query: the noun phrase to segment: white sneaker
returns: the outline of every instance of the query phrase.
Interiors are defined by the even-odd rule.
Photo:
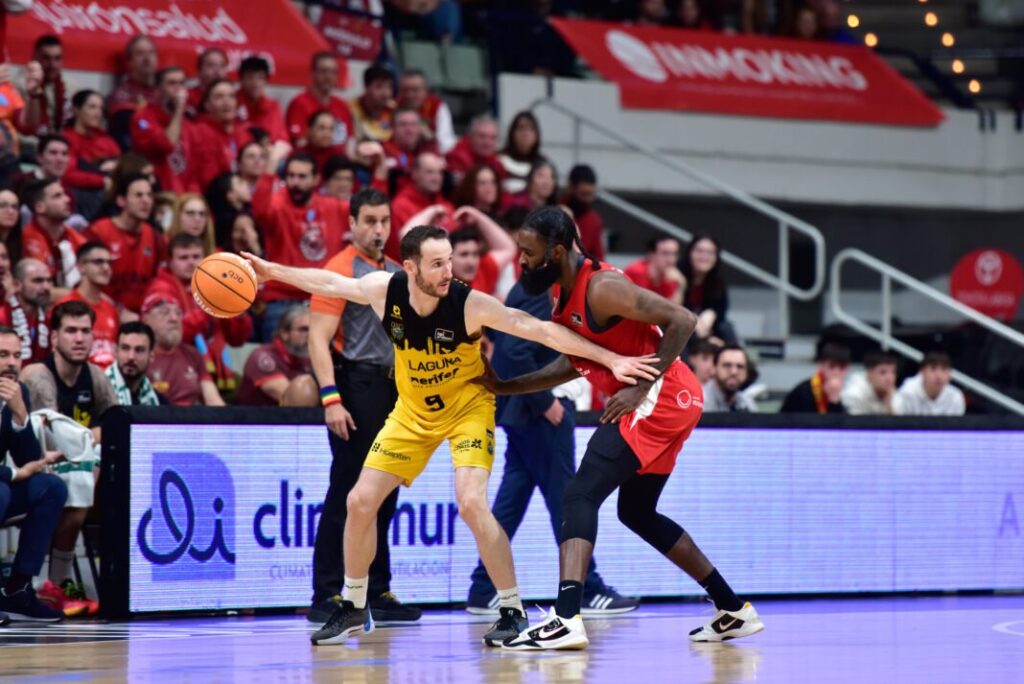
[[[538,625],[522,632],[515,637],[503,642],[502,648],[512,650],[577,650],[586,648],[590,643],[583,623],[582,616],[578,615],[570,619],[562,618],[556,615],[554,607],[546,615],[545,620]]]
[[[720,642],[752,635],[764,630],[764,625],[753,606],[747,601],[739,611],[731,612],[719,610],[710,623],[690,632],[689,637],[692,642]]]

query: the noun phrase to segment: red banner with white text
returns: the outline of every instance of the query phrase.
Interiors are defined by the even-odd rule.
[[[310,58],[316,52],[332,49],[289,0],[36,0],[29,11],[8,17],[7,50],[11,62],[21,65],[31,59],[33,42],[42,34],[56,34],[64,44],[65,68],[106,72],[121,72],[125,43],[135,35],[148,35],[158,46],[161,66],[177,65],[194,74],[197,55],[208,47],[219,47],[225,50],[233,71],[243,58],[254,54],[266,58],[272,66],[272,83],[298,85],[308,83]],[[346,86],[348,77],[344,59],[340,59],[342,67],[338,86]]]
[[[866,47],[826,42],[730,35],[654,27],[630,26],[600,22],[553,19],[551,23],[579,55],[604,78],[620,85],[622,106],[635,109],[667,109],[784,118],[811,119],[913,126],[937,126],[944,115],[927,97]]]
[[[384,33],[383,18],[364,13],[317,6],[312,8],[311,20],[326,40],[334,47],[337,54],[348,59],[374,61],[379,56],[382,46]]]

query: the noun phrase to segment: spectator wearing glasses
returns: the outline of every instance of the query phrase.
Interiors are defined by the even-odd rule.
[[[142,321],[153,329],[156,340],[156,347],[153,361],[148,370],[148,376],[155,391],[167,397],[169,403],[176,406],[221,406],[225,404],[208,370],[202,355],[193,347],[182,343],[182,309],[175,300],[162,292],[154,292],[146,296],[142,306]]]
[[[727,345],[716,351],[714,363],[715,375],[703,384],[704,400],[704,412],[758,412],[757,404],[741,391],[748,379],[750,362],[745,350],[737,345]]]

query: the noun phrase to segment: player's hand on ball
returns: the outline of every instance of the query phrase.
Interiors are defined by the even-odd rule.
[[[619,357],[608,366],[617,380],[628,385],[636,385],[638,380],[654,381],[660,373],[656,365],[661,360],[656,355],[650,355],[643,357]]]
[[[610,398],[600,419],[601,424],[614,422],[636,409],[643,402],[650,388],[644,384],[621,388]]]
[[[272,264],[249,252],[242,251],[241,255],[252,267],[257,277],[259,284],[273,279],[271,272],[271,268]]]

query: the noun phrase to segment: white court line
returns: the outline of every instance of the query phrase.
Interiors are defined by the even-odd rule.
[[[1000,633],[1012,635],[1024,638],[1024,620],[1016,620],[996,624],[991,628],[995,631]],[[1020,625],[1021,627],[1020,632],[1011,628],[1016,625]]]

